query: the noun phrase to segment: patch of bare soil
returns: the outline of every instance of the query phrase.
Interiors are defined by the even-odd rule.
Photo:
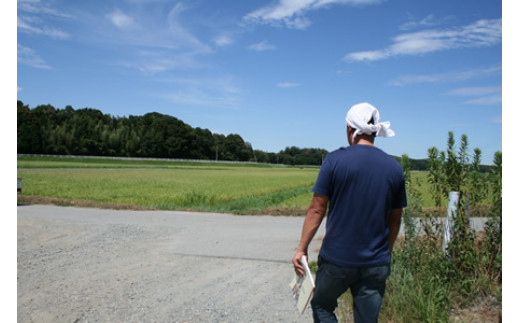
[[[88,200],[57,198],[40,196],[22,195],[18,195],[18,204],[41,205],[71,206],[76,207],[123,210],[157,210],[153,208],[137,205],[121,204]],[[305,216],[307,212],[307,209],[295,208],[287,208],[278,207],[274,208],[269,208],[265,210],[247,210],[247,215],[256,215],[291,216]],[[192,211],[197,212],[201,210],[194,210],[184,209],[181,211]]]
[[[502,309],[500,305],[482,304],[481,305],[477,305],[470,308],[460,309],[453,309],[450,314],[450,322],[472,322],[491,323],[502,322]]]
[[[58,198],[39,196],[19,195],[17,201],[18,199],[18,204],[28,204],[35,205],[33,204],[45,205],[68,206],[91,208],[111,209],[116,210],[153,210],[153,208],[147,208],[142,206],[136,205],[118,204],[116,203],[74,199]]]

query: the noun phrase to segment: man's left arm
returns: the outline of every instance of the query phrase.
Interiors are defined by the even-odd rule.
[[[398,208],[400,209],[392,209],[388,218],[389,230],[389,244],[390,254],[392,254],[394,244],[399,232],[401,223],[402,208]]]

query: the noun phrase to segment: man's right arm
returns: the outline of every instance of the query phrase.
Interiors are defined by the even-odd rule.
[[[299,244],[298,249],[292,261],[296,271],[301,275],[305,274],[304,273],[304,269],[301,265],[299,261],[303,255],[307,256],[308,252],[308,247],[311,241],[318,229],[326,213],[328,202],[328,197],[326,196],[315,193],[309,207],[307,215],[304,222],[302,232],[301,239]]]

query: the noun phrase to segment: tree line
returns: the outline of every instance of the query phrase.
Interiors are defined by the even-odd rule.
[[[207,129],[195,128],[172,116],[153,112],[141,116],[115,117],[92,108],[75,109],[69,105],[62,109],[57,109],[51,105],[39,105],[32,109],[18,99],[17,104],[17,148],[19,154],[47,154],[136,157],[172,158],[210,160],[249,161],[264,163],[277,163],[291,165],[321,165],[322,160],[327,153],[325,149],[289,147],[277,153],[256,150],[238,134],[225,135],[211,132]]]
[[[276,153],[253,149],[252,145],[237,134],[226,135],[214,133],[207,129],[195,128],[172,116],[153,112],[141,116],[115,117],[92,108],[75,109],[69,105],[62,109],[57,109],[50,104],[42,105],[31,108],[18,99],[17,104],[17,149],[19,154],[43,154],[99,156],[168,158],[239,161],[292,165],[320,165],[329,151],[319,148],[299,148],[295,146],[288,147]],[[408,159],[410,169],[425,171],[429,169],[429,159]],[[481,165],[480,172],[490,172],[490,166]],[[401,157],[394,156],[400,163]]]

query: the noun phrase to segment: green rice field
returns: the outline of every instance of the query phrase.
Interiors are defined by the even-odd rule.
[[[76,204],[80,201],[90,201],[93,206],[105,206],[145,208],[167,210],[193,210],[236,213],[241,214],[304,214],[312,196],[311,189],[319,170],[317,167],[282,167],[278,165],[236,164],[145,160],[71,158],[19,157],[17,176],[23,180],[23,188],[18,200],[30,200],[30,197],[38,197],[68,205]]]
[[[64,205],[83,205],[97,207],[174,210],[191,210],[245,214],[266,214],[305,215],[312,196],[311,190],[319,171],[319,167],[293,167],[280,165],[174,161],[168,160],[145,160],[123,159],[38,157],[19,156],[17,166],[17,176],[23,180],[23,189],[18,198],[21,203],[50,203]],[[435,206],[428,189],[427,172],[412,172],[412,185],[415,190],[420,192],[422,206],[426,208]],[[447,201],[443,201],[443,206],[447,206]]]

